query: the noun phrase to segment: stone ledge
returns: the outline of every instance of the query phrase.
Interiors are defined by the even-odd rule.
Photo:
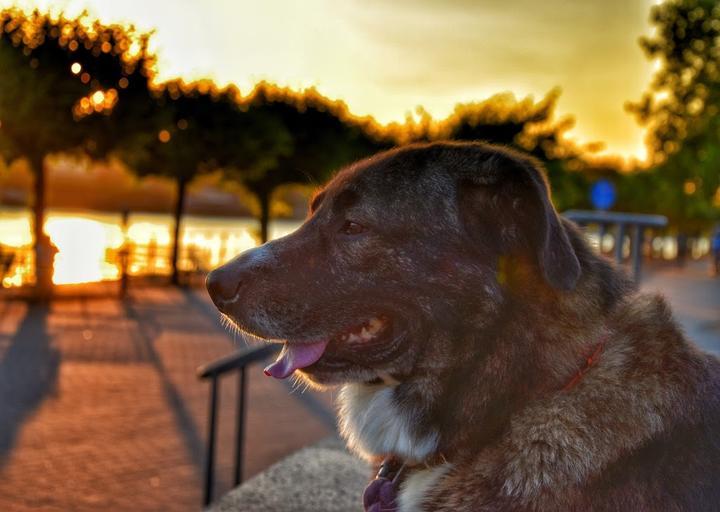
[[[331,438],[301,450],[287,457],[228,493],[209,509],[209,512],[349,512],[362,510],[362,493],[370,477],[371,470],[367,464],[348,453],[341,442],[335,438]]]

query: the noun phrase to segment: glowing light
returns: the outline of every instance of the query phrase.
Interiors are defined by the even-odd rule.
[[[80,73],[82,69],[82,67],[80,63],[76,62],[71,65],[71,72],[76,75]]]
[[[99,105],[103,103],[105,98],[104,92],[99,90],[92,94],[92,100],[94,104]]]
[[[125,242],[129,242],[129,255],[128,270],[131,275],[169,274],[171,267],[172,221],[169,215],[132,215],[125,237],[117,216],[106,214],[84,214],[49,212],[45,230],[58,250],[54,260],[54,272],[53,281],[57,284],[72,284],[119,279],[120,272],[118,252]],[[253,234],[257,228],[256,221],[248,219],[202,219],[187,217],[183,221],[179,266],[183,270],[210,270],[240,253],[257,245]],[[16,257],[13,265],[2,279],[2,287],[12,287],[25,285],[33,282],[32,224],[30,211],[19,211],[0,208],[0,239],[6,249],[15,251]],[[270,231],[271,238],[282,236],[298,227],[298,221],[275,221]]]
[[[58,284],[65,284],[98,281],[105,279],[117,279],[119,275],[118,268],[106,261],[106,249],[117,246],[117,238],[114,245],[109,238],[108,228],[100,222],[90,219],[74,217],[76,218],[53,218],[48,220],[45,226],[45,230],[58,250],[54,262],[53,283]]]
[[[141,50],[141,47],[139,43],[135,41],[130,46],[128,50],[129,55],[133,56],[139,54]]]
[[[31,225],[30,218],[25,215],[11,213],[2,211],[2,222],[0,222],[0,240],[2,240],[2,245],[16,248],[20,248],[32,244]]]
[[[169,142],[171,138],[171,134],[168,130],[162,129],[158,134],[158,138],[160,142],[165,143]]]
[[[691,180],[687,180],[684,184],[684,191],[686,195],[691,195],[695,193],[697,188],[697,186],[695,182]]]
[[[123,89],[127,88],[129,84],[129,80],[125,77],[122,77],[118,82],[119,87]]]
[[[169,226],[163,226],[157,223],[145,222],[132,223],[128,230],[128,236],[135,244],[147,245],[153,243],[161,245],[168,245],[171,241]]]

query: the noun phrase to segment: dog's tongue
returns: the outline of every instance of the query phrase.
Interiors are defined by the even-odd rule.
[[[285,343],[283,349],[275,362],[265,368],[264,373],[269,376],[280,379],[288,378],[295,370],[307,367],[318,361],[324,352],[329,341],[320,341],[320,342],[296,344]]]

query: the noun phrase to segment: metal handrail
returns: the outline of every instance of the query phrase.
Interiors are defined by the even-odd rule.
[[[219,398],[218,391],[218,381],[221,376],[232,371],[238,371],[238,392],[236,426],[236,445],[234,467],[234,486],[239,485],[242,481],[243,459],[244,450],[246,378],[245,369],[248,365],[265,359],[278,352],[281,347],[269,344],[255,347],[250,347],[224,357],[198,368],[197,375],[199,379],[211,379],[208,424],[208,439],[206,450],[204,473],[203,506],[211,504],[214,484],[214,473],[217,411]]]
[[[569,210],[563,213],[564,217],[575,222],[580,225],[599,224],[599,248],[602,253],[602,241],[609,225],[617,225],[617,231],[614,251],[616,261],[620,264],[623,260],[623,246],[627,227],[632,227],[632,238],[630,246],[631,251],[632,275],[636,282],[640,281],[642,258],[642,248],[644,237],[644,229],[649,228],[665,228],[668,223],[667,217],[660,215],[599,211]]]

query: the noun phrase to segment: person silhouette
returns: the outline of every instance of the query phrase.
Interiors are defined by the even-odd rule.
[[[43,232],[37,242],[38,246],[36,268],[36,298],[43,300],[50,297],[52,290],[52,279],[54,267],[54,262],[55,256],[59,251],[47,234]]]
[[[715,228],[712,236],[711,237],[711,245],[712,271],[714,276],[720,276],[720,223]]]

